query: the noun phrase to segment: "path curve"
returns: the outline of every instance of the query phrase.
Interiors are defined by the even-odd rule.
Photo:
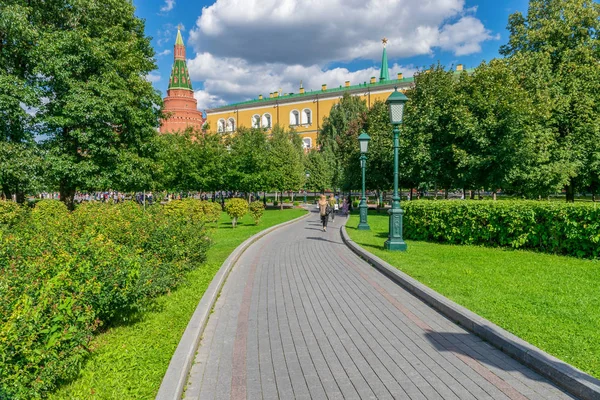
[[[205,329],[184,395],[184,399],[284,399],[514,399],[569,399],[573,398],[537,374],[453,323],[375,270],[343,244],[339,230],[344,218],[339,217],[329,225],[328,232],[321,232],[318,214],[314,212],[311,216],[266,235],[245,251],[231,272]]]

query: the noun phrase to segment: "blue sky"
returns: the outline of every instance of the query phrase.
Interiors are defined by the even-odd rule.
[[[416,69],[439,62],[447,66],[459,64],[474,68],[482,61],[498,57],[498,49],[508,38],[506,27],[509,15],[517,10],[526,13],[528,0],[219,0],[215,1],[193,0],[134,0],[137,15],[146,20],[146,33],[153,38],[158,68],[148,78],[165,95],[173,57],[172,51],[178,24],[184,25],[183,37],[187,47],[188,66],[200,110],[252,98],[279,90],[284,93],[297,92],[301,80],[307,90],[318,89],[324,83],[332,87],[338,86],[348,79],[354,84],[367,81],[370,76],[378,75],[382,52],[381,37],[389,38],[388,53],[391,75],[401,71],[407,76],[412,75]]]

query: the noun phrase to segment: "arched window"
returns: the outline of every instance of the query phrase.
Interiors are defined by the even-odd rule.
[[[269,129],[272,127],[272,119],[270,114],[269,113],[265,113],[262,117],[262,125],[260,125],[264,128]]]
[[[300,122],[299,113],[297,110],[292,110],[290,113],[290,126],[295,126],[299,125]]]
[[[229,118],[227,121],[226,130],[227,132],[231,132],[235,131],[235,119],[233,118]]]
[[[219,119],[217,125],[217,130],[219,133],[223,133],[225,130],[225,120],[223,119]]]
[[[310,109],[304,109],[302,113],[302,124],[305,125],[311,125],[312,123],[312,114]]]
[[[260,115],[256,114],[252,116],[252,128],[260,128],[260,119],[261,121]]]
[[[311,138],[306,137],[308,138],[303,138],[303,148],[306,149],[310,149],[312,146],[312,142]]]

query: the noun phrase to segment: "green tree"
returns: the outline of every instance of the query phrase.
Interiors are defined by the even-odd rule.
[[[25,194],[40,187],[41,183],[41,169],[42,161],[40,155],[39,149],[32,144],[7,142],[0,141],[0,189],[5,198],[9,199],[15,193],[17,202],[22,203],[25,201]]]
[[[226,189],[236,191],[241,191],[248,194],[264,190],[269,187],[268,173],[268,148],[267,139],[264,130],[252,128],[253,129],[241,128],[229,139],[229,148],[230,156],[225,183]]]
[[[423,180],[432,183],[437,187],[445,189],[447,195],[449,189],[463,186],[465,182],[466,156],[464,149],[464,142],[472,123],[470,116],[463,100],[457,90],[457,80],[452,70],[447,70],[439,64],[427,70],[421,71],[415,74],[415,87],[411,92],[410,102],[411,112],[407,114],[401,129],[405,131],[404,137],[413,139],[420,137],[424,144],[423,152],[428,155],[420,160],[423,164],[421,171]]]
[[[522,85],[539,102],[545,126],[551,129],[555,137],[555,142],[549,144],[554,154],[545,167],[555,173],[554,182],[565,187],[568,201],[574,201],[575,192],[598,177],[600,173],[598,168],[600,133],[599,117],[600,113],[600,65],[600,4],[591,0],[530,0],[527,17],[518,12],[510,15],[508,27],[510,34],[509,42],[499,50],[515,67]],[[546,108],[550,109],[547,115],[543,114]]]
[[[153,158],[152,146],[148,146],[156,134],[160,115],[161,96],[144,77],[156,68],[153,49],[144,33],[144,21],[135,16],[133,3],[121,0],[59,0],[51,2],[35,1],[32,6],[36,11],[32,22],[38,25],[41,32],[32,50],[37,61],[34,69],[44,101],[35,117],[46,138],[48,176],[52,184],[59,188],[62,200],[72,209],[75,191],[105,188],[119,188],[132,185],[133,181],[119,182],[117,170],[125,159],[136,169],[148,165],[140,160]],[[146,179],[150,176],[141,174],[138,178]],[[142,181],[134,186],[144,186]]]
[[[465,147],[468,168],[466,181],[476,188],[483,188],[494,192],[494,197],[498,188],[503,190],[530,196],[544,195],[553,190],[556,183],[552,171],[545,167],[551,160],[551,154],[545,145],[553,141],[552,133],[540,123],[540,104],[536,104],[533,97],[521,86],[517,75],[506,60],[493,60],[489,63],[483,63],[470,75],[462,74],[458,90],[466,103],[475,125],[469,132]]]
[[[281,192],[288,191],[298,191],[303,187],[305,180],[305,170],[303,160],[304,156],[301,138],[293,131],[287,131],[277,125],[274,128],[268,142],[268,169],[266,172],[269,183],[269,187]],[[283,202],[280,202],[281,211],[283,209]]]
[[[331,149],[333,156],[333,173],[332,184],[334,189],[348,183],[349,180],[344,177],[347,167],[356,151],[357,146],[357,138],[364,124],[367,110],[366,102],[359,97],[351,96],[345,92],[340,102],[334,105],[329,114],[324,120],[321,130],[318,135],[317,142],[322,149]]]
[[[323,152],[315,150],[309,152],[305,160],[305,169],[307,174],[309,175],[307,179],[306,186],[309,189],[323,193],[324,193],[326,189],[331,187],[333,176],[333,169],[330,163],[327,161],[325,153],[332,150],[326,150]]]

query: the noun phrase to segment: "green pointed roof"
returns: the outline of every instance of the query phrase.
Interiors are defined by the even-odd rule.
[[[191,81],[189,77],[189,72],[185,60],[175,60],[172,70],[170,78],[169,85],[168,89],[182,89],[193,90]]]
[[[384,47],[383,51],[381,68],[380,77],[380,81],[386,81],[390,79],[389,76],[389,71],[387,54],[386,47]]]

